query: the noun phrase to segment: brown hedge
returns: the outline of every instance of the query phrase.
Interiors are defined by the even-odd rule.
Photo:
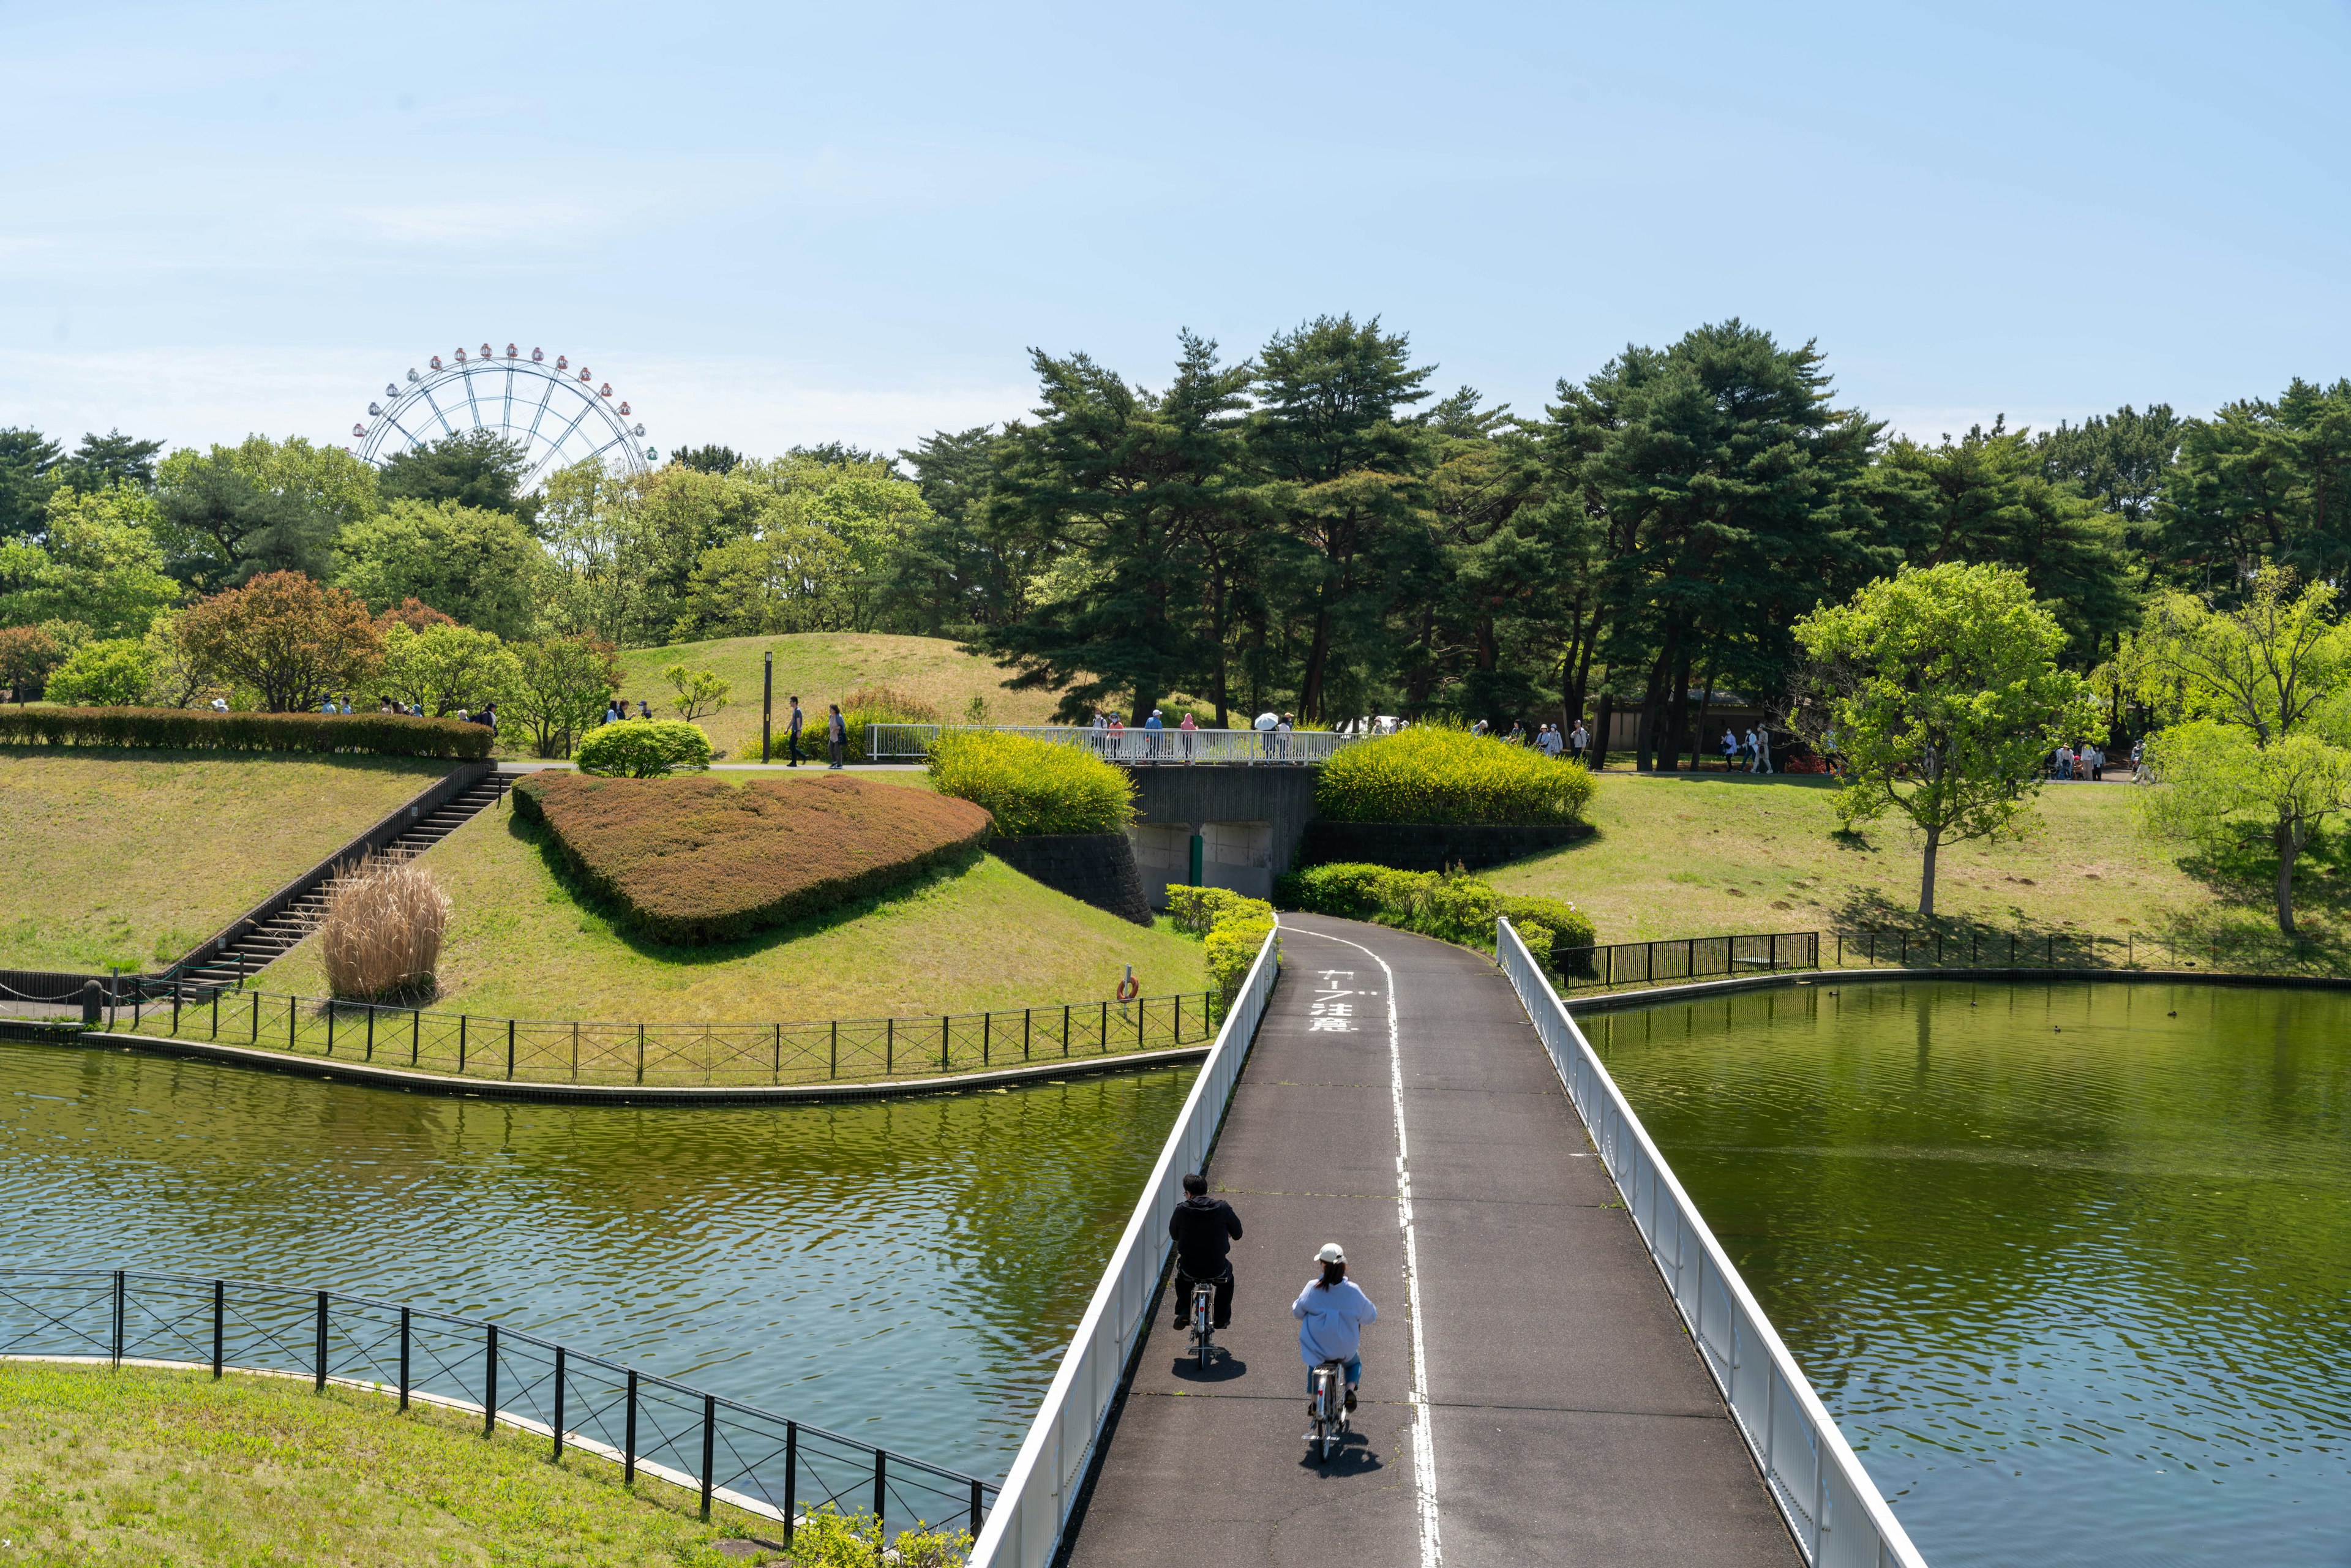
[[[371,713],[345,715],[241,712],[221,713],[207,709],[40,706],[0,709],[0,744],[295,752],[344,752],[480,760],[489,755],[496,738],[488,727],[444,718],[424,718]]]
[[[659,940],[689,945],[731,940],[888,889],[984,846],[991,830],[987,812],[971,803],[907,788],[837,776],[803,780],[757,779],[740,787],[708,776],[638,779],[547,772],[523,781],[513,795],[517,813],[549,828],[568,863],[592,890],[611,902],[630,926]]]

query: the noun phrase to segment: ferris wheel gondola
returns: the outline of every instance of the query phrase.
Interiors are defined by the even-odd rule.
[[[659,447],[643,443],[645,425],[631,420],[625,401],[615,409],[610,382],[599,389],[583,364],[573,376],[566,356],[558,355],[550,367],[538,347],[524,360],[511,342],[501,358],[486,340],[475,355],[460,345],[449,363],[434,354],[427,371],[407,370],[406,385],[388,381],[381,403],[370,402],[367,420],[353,426],[353,452],[379,467],[402,452],[475,430],[489,430],[519,444],[526,466],[520,485],[532,488],[558,469],[593,460],[617,474],[643,474],[659,461]]]

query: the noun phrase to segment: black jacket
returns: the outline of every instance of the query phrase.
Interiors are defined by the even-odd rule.
[[[1227,1270],[1229,1241],[1242,1237],[1242,1226],[1234,1210],[1224,1199],[1205,1196],[1186,1197],[1171,1215],[1170,1233],[1175,1242],[1182,1272],[1193,1279],[1218,1278]]]

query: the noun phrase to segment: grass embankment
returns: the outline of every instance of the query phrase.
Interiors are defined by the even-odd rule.
[[[162,967],[447,771],[446,761],[372,758],[0,747],[0,791],[13,843],[0,861],[0,967],[100,972],[112,966]]]
[[[731,761],[758,761],[761,705],[763,653],[775,652],[775,747],[781,757],[791,694],[801,695],[809,729],[803,747],[822,755],[820,718],[829,705],[862,685],[887,685],[929,704],[947,721],[961,721],[975,695],[986,700],[990,724],[1040,725],[1049,721],[1058,698],[1054,693],[1006,690],[1002,684],[1007,674],[987,660],[962,653],[951,639],[843,632],[736,638],[622,652],[620,658],[626,674],[623,696],[651,701],[658,716],[675,716],[668,704],[674,692],[662,672],[675,664],[713,672],[731,685],[727,707],[697,721]]]
[[[476,1418],[417,1405],[403,1415],[384,1396],[274,1378],[230,1376],[216,1384],[199,1373],[16,1364],[0,1366],[0,1563],[413,1564],[418,1563],[596,1565],[726,1562],[712,1544],[730,1533],[724,1504],[710,1525],[698,1521],[695,1497],[647,1477],[631,1493],[607,1460],[580,1454],[549,1464],[544,1439],[506,1429],[486,1442]]]
[[[1916,927],[1920,851],[1914,834],[1894,820],[1840,834],[1830,780],[1806,778],[1684,777],[1599,774],[1589,813],[1595,837],[1484,874],[1499,890],[1570,898],[1593,920],[1602,943],[1740,932]],[[2052,784],[2039,798],[2040,827],[2022,841],[1947,845],[1939,858],[1938,921],[2008,931],[2278,944],[2267,901],[2269,867],[2227,864],[2182,843],[2147,838],[2138,831],[2130,785]],[[2331,845],[2304,860],[2298,904],[2310,961],[2342,948],[2351,929],[2351,880]]]
[[[628,932],[581,892],[544,832],[504,808],[479,815],[424,856],[455,904],[439,965],[440,1008],[489,1016],[612,1021],[785,1021],[960,1012],[1092,999],[1110,995],[1130,962],[1146,996],[1200,991],[1207,984],[1202,946],[1169,930],[1138,926],[1048,889],[990,856],[932,873],[906,887],[740,941],[694,946],[662,944]],[[267,990],[323,997],[327,988],[313,939],[263,971],[254,983]],[[919,774],[873,774],[907,789],[927,788]]]

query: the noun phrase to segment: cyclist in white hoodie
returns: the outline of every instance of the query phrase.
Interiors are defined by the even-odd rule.
[[[1307,1285],[1292,1306],[1292,1317],[1301,1322],[1300,1344],[1308,1373],[1311,1396],[1313,1370],[1324,1361],[1343,1362],[1346,1411],[1356,1409],[1356,1389],[1361,1376],[1360,1332],[1377,1318],[1377,1308],[1360,1288],[1348,1280],[1344,1252],[1337,1243],[1329,1243],[1318,1251],[1321,1276]]]

